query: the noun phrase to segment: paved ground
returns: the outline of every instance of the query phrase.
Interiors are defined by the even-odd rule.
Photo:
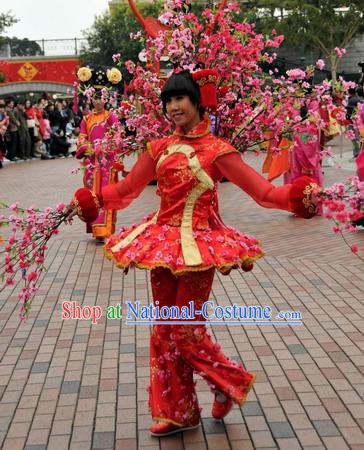
[[[50,245],[47,262],[49,270],[33,303],[32,317],[25,325],[18,322],[16,297],[9,288],[0,294],[0,396],[0,444],[4,450],[83,449],[160,449],[164,450],[237,449],[364,449],[364,326],[364,286],[362,261],[352,255],[342,239],[330,231],[331,224],[319,216],[309,221],[294,218],[288,213],[260,208],[230,183],[222,183],[220,191],[222,213],[226,222],[260,238],[267,255],[250,273],[235,272],[226,277],[216,276],[211,297],[220,304],[270,305],[276,310],[300,310],[303,315],[304,326],[214,326],[211,330],[229,355],[257,374],[257,382],[246,404],[240,410],[237,406],[222,424],[210,417],[212,397],[205,383],[198,379],[199,400],[203,409],[203,426],[197,430],[161,440],[149,437],[150,418],[147,410],[148,356],[149,328],[126,325],[120,321],[103,319],[94,327],[87,321],[61,321],[60,303],[64,300],[72,300],[89,305],[96,304],[104,307],[127,300],[141,300],[145,305],[150,303],[150,290],[146,271],[130,271],[126,277],[103,258],[102,248],[84,234],[83,224],[79,222],[65,229]],[[77,165],[75,159],[9,164],[0,173],[2,201],[11,202],[20,200],[22,205],[48,206],[70,199],[72,193],[79,185],[80,176],[71,175],[70,170]],[[130,208],[119,213],[119,224],[127,225],[140,219],[156,206],[155,188],[150,186]],[[326,178],[328,185],[353,173],[354,165],[348,162],[349,152],[336,161],[345,168],[326,168]],[[357,243],[364,254],[364,230],[348,239]],[[258,168],[261,158],[249,157],[250,162]]]

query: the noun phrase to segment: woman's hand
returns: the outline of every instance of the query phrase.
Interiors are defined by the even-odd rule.
[[[66,224],[71,224],[72,222],[73,217],[77,215],[78,213],[76,207],[72,202],[70,205],[68,205],[65,211],[66,216],[65,221]]]

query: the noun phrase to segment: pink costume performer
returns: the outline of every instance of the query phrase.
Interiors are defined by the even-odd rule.
[[[293,183],[298,178],[304,175],[312,177],[318,185],[322,185],[323,181],[323,175],[321,165],[320,145],[319,132],[316,125],[313,123],[305,123],[298,126],[294,135],[294,145],[291,149],[290,168],[284,175],[284,183],[289,184]]]
[[[103,66],[93,67],[86,66],[80,68],[77,73],[78,78],[83,84],[84,89],[89,89],[91,86],[93,91],[92,103],[95,109],[90,113],[85,115],[80,125],[80,133],[77,145],[76,158],[83,159],[82,163],[85,169],[83,181],[84,181],[84,186],[92,190],[95,194],[99,195],[104,186],[118,182],[118,171],[123,169],[122,164],[115,162],[115,152],[108,150],[102,142],[105,138],[106,133],[113,127],[118,125],[118,118],[114,112],[105,110],[105,105],[107,92],[118,85],[122,78],[120,71],[116,67],[110,70]],[[98,216],[94,222],[87,224],[87,232],[92,233],[95,238],[102,240],[109,237],[115,232],[116,214],[115,210],[105,210],[101,208]]]
[[[117,182],[117,171],[114,167],[114,158],[108,157],[108,154],[101,156],[108,162],[102,166],[98,166],[98,159],[101,155],[97,155],[97,142],[103,139],[109,128],[118,123],[118,118],[114,113],[103,109],[100,113],[92,112],[83,118],[80,127],[80,134],[77,147],[76,158],[83,158],[83,165],[85,166],[84,179],[84,186],[90,188],[96,193],[101,192],[102,187]],[[87,233],[92,232],[94,237],[99,238],[106,238],[115,232],[116,210],[108,210],[100,209],[100,213],[97,219],[91,224],[87,224]],[[90,165],[95,167],[92,171]]]

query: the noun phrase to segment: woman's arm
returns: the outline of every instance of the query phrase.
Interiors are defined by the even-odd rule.
[[[307,177],[302,177],[298,179],[296,183],[277,187],[273,185],[252,168],[243,161],[238,153],[231,153],[218,157],[215,161],[216,166],[222,175],[228,179],[250,195],[257,203],[266,208],[275,208],[290,211],[298,214],[303,217],[311,217],[315,214],[311,212],[314,208],[310,208],[309,194],[304,193],[305,187],[315,181]],[[297,199],[297,189],[302,189],[302,197]]]
[[[142,154],[125,179],[115,184],[105,186],[102,190],[102,195],[104,207],[106,209],[122,209],[127,207],[144,189],[150,181],[156,177],[155,169],[155,165],[149,153],[147,151]]]

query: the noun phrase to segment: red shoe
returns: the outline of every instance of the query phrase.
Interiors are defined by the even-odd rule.
[[[220,392],[215,392],[215,400],[213,405],[211,415],[216,419],[223,419],[230,411],[232,409],[233,403],[232,399],[226,396]],[[222,401],[217,399],[219,395],[223,395],[226,399]]]
[[[171,435],[177,433],[194,429],[198,427],[199,423],[195,425],[189,426],[178,426],[174,424],[170,423],[162,422],[158,422],[150,427],[149,430],[152,436],[161,437]]]

